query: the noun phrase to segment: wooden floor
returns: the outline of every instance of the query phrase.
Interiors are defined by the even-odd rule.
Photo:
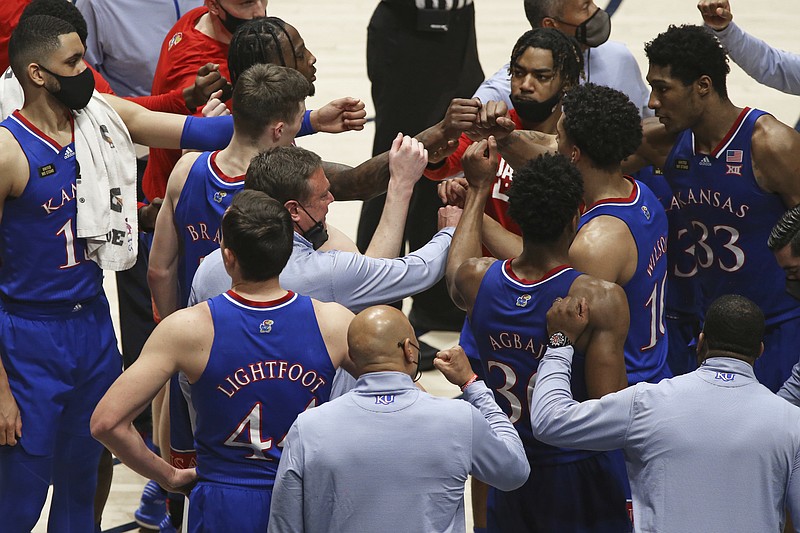
[[[366,26],[378,0],[271,0],[268,13],[282,18],[294,25],[303,37],[307,46],[317,57],[317,95],[307,103],[311,109],[338,97],[350,95],[366,101],[369,116],[373,115],[369,81],[366,74]],[[642,45],[664,30],[668,24],[701,23],[694,0],[661,0],[657,2],[624,0],[612,18],[612,39],[626,43],[638,61],[644,77],[647,66]],[[479,51],[482,65],[487,77],[508,61],[513,42],[529,27],[523,13],[522,0],[475,0]],[[731,0],[736,22],[746,30],[780,48],[800,52],[795,39],[796,29],[800,24],[800,7],[793,3],[774,0]],[[798,98],[758,85],[733,64],[728,83],[730,97],[735,104],[763,108],[790,125],[796,124],[800,110]],[[323,134],[301,139],[298,144],[317,152],[325,159],[350,164],[358,164],[370,156],[374,130],[369,124],[364,131],[333,136]],[[115,479],[103,521],[104,530],[123,531],[126,524],[130,524],[145,480],[121,465],[115,468]],[[328,221],[354,237],[360,209],[359,202],[338,202],[332,206]],[[437,394],[454,396],[458,391],[433,372],[427,372],[423,379],[424,385]],[[453,344],[457,337],[453,334],[433,334],[426,340],[440,348]],[[108,299],[115,301],[113,277],[109,277]],[[46,521],[44,517],[33,531],[46,532]],[[609,0],[596,0],[600,6],[606,6]],[[471,516],[468,508],[467,517],[471,532]]]

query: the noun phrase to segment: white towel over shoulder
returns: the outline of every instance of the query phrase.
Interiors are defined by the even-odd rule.
[[[77,237],[86,239],[89,257],[104,269],[125,270],[135,265],[138,248],[138,237],[136,182],[137,173],[134,147],[127,129],[121,118],[101,94],[95,91],[87,107],[75,113],[75,148],[79,172],[77,183]]]

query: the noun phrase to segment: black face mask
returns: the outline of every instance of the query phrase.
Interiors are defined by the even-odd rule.
[[[537,124],[542,122],[551,116],[553,111],[560,101],[562,95],[560,90],[552,97],[542,102],[533,101],[528,99],[523,99],[513,95],[510,98],[516,112],[523,121]]]
[[[785,289],[787,293],[795,299],[800,300],[800,280],[792,279],[785,279]]]
[[[249,21],[251,19],[244,19],[237,17],[233,15],[222,6],[218,1],[217,4],[219,7],[226,15],[225,19],[220,19],[221,22],[226,29],[232,34],[243,24]]]
[[[606,42],[609,38],[611,31],[611,19],[607,12],[602,9],[598,9],[592,16],[576,27],[575,36],[577,41],[590,47],[596,47]]]
[[[309,229],[302,233],[303,237],[311,243],[314,250],[318,250],[329,238],[328,233],[322,221],[318,221],[311,216],[303,206],[298,203],[299,206],[315,224]]]
[[[85,108],[91,98],[95,88],[95,82],[93,74],[89,68],[87,68],[79,74],[72,76],[64,76],[56,74],[44,67],[40,65],[40,68],[58,80],[60,86],[60,90],[56,92],[50,92],[54,97],[67,107],[74,110],[79,110]]]

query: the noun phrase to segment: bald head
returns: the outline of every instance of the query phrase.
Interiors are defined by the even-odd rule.
[[[358,314],[351,323],[348,332],[348,343],[350,356],[361,375],[368,372],[387,371],[414,372],[419,355],[410,343],[418,344],[413,329],[405,315],[397,309],[389,306],[373,306]]]

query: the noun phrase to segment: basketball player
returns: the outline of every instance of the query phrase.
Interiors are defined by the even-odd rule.
[[[64,531],[93,531],[93,507],[100,445],[89,435],[89,417],[94,406],[122,368],[102,283],[101,267],[85,257],[86,239],[76,237],[76,180],[78,171],[75,153],[73,111],[84,108],[91,99],[107,101],[127,127],[131,138],[109,138],[115,146],[132,141],[157,146],[178,147],[185,117],[153,113],[137,105],[109,95],[93,95],[94,81],[82,58],[85,50],[73,26],[59,19],[39,15],[21,22],[11,37],[9,53],[15,76],[21,83],[25,97],[24,106],[3,122],[0,131],[0,199],[2,203],[0,289],[0,344],[0,514],[8,531],[31,531],[40,515],[51,479],[55,488],[49,522]]]
[[[622,174],[620,167],[621,161],[634,152],[641,142],[641,125],[637,108],[624,93],[604,86],[588,83],[571,89],[564,97],[562,118],[558,122],[558,150],[573,161],[583,177],[584,193],[578,232],[570,248],[570,261],[577,268],[593,276],[618,284],[625,289],[631,320],[625,346],[625,359],[628,381],[631,385],[642,381],[657,382],[672,375],[667,364],[667,341],[664,318],[664,294],[666,282],[668,225],[664,209],[656,197],[646,185]]]
[[[531,431],[528,398],[535,381],[538,362],[547,345],[558,345],[566,339],[548,338],[545,316],[554,299],[565,294],[584,296],[603,309],[592,315],[591,331],[574,340],[582,356],[572,375],[572,388],[582,399],[596,398],[627,386],[623,353],[629,318],[624,292],[617,285],[584,274],[569,267],[569,248],[576,231],[583,188],[579,171],[562,155],[546,155],[519,169],[509,192],[509,214],[521,227],[524,245],[520,256],[503,261],[482,257],[480,238],[484,205],[490,196],[497,163],[497,150],[494,137],[470,145],[463,158],[465,175],[469,183],[464,212],[456,231],[447,264],[447,280],[454,303],[466,310],[481,359],[487,385],[494,390],[498,402],[521,435],[532,469],[527,483],[517,490],[505,493],[490,487],[487,526],[489,531],[587,531],[630,531],[626,507],[624,468],[621,455],[550,447],[534,439]]]
[[[193,277],[202,258],[219,246],[219,227],[222,215],[236,193],[244,187],[244,176],[251,159],[261,151],[273,146],[291,145],[299,128],[305,109],[304,101],[310,90],[310,84],[298,71],[277,66],[259,64],[250,68],[241,75],[235,87],[233,97],[237,112],[233,115],[234,134],[230,144],[221,151],[199,153],[194,151],[183,156],[171,174],[163,204],[159,212],[149,264],[149,281],[155,304],[162,319],[177,309],[186,306]]]
[[[751,299],[764,311],[767,326],[764,340],[765,352],[755,363],[755,372],[760,382],[775,392],[784,383],[798,359],[796,347],[800,341],[800,304],[785,292],[782,271],[766,245],[769,232],[786,209],[800,203],[800,182],[795,177],[800,171],[800,134],[763,111],[735,106],[727,97],[726,78],[729,68],[725,51],[715,37],[701,27],[686,25],[671,26],[644,47],[650,63],[647,79],[653,89],[649,104],[657,116],[644,123],[644,141],[636,154],[626,163],[628,168],[649,164],[662,168],[673,192],[671,207],[685,212],[694,231],[692,242],[682,251],[696,260],[690,271],[676,272],[680,276],[697,278],[702,291],[701,310],[722,294],[737,293]]]
[[[189,531],[266,531],[271,495],[283,439],[299,412],[328,400],[334,369],[347,360],[346,332],[353,314],[338,304],[319,302],[280,288],[278,277],[292,251],[292,218],[284,206],[260,192],[246,190],[236,195],[222,220],[222,250],[225,267],[234,282],[230,291],[196,306],[173,313],[158,325],[137,361],[116,382],[101,401],[92,419],[92,433],[130,467],[169,489],[187,491],[195,481],[189,513]],[[191,385],[196,417],[197,469],[176,469],[148,450],[130,423],[174,373],[185,372]]]

